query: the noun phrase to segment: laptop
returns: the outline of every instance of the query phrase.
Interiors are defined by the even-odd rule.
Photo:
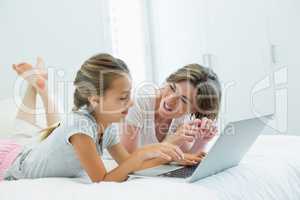
[[[265,120],[267,116],[255,118],[232,122],[226,125],[224,129],[221,133],[218,139],[212,147],[205,158],[197,165],[193,166],[180,166],[172,164],[166,165],[162,165],[144,170],[138,171],[130,175],[130,177],[158,177],[181,178],[185,179],[188,182],[194,182],[206,177],[216,174],[234,166],[238,165],[241,160],[250,148],[265,127]]]

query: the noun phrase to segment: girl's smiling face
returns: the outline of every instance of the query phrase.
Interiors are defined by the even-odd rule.
[[[131,98],[131,80],[128,75],[124,74],[124,75],[118,77],[113,80],[109,88],[105,92],[103,96],[91,97],[90,102],[93,107],[97,119],[104,125],[109,124],[114,122],[118,122],[124,118],[128,113],[129,108],[134,104]]]

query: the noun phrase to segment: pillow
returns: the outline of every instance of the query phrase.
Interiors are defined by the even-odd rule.
[[[16,114],[17,109],[13,98],[9,99],[4,99],[0,100],[0,138],[3,138],[8,136],[13,133],[14,127],[14,121]]]

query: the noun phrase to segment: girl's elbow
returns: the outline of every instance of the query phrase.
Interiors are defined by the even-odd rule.
[[[130,147],[129,145],[126,149],[128,152],[129,153],[131,154],[137,149],[136,146],[132,145]]]
[[[101,176],[90,176],[90,179],[92,183],[99,183],[105,181],[105,175]]]
[[[103,177],[105,178],[101,179],[92,180],[93,183],[109,182],[116,182],[120,183],[125,181],[128,179],[121,179],[109,177]]]
[[[94,183],[99,183],[104,181],[104,179],[91,179],[91,182]]]

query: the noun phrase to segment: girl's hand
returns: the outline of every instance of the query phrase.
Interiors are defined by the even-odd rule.
[[[218,129],[216,125],[216,122],[211,120],[212,119],[204,118],[202,119],[197,119],[193,121],[193,124],[199,128],[200,130],[198,134],[197,139],[201,139],[201,141],[205,142],[209,142],[211,139],[215,137],[218,131]]]
[[[176,146],[168,143],[163,142],[163,143],[154,144],[145,146],[137,150],[133,153],[133,156],[135,156],[141,159],[141,161],[144,161],[156,158],[161,158],[165,160],[170,161],[175,160],[175,161],[184,159],[184,154],[179,147]]]
[[[164,164],[168,163],[172,161],[176,161],[184,159],[184,154],[180,149],[180,148],[174,145],[167,143],[160,143],[156,144],[148,145],[138,149],[132,153],[127,161],[130,165],[130,170],[131,172],[146,168],[152,167],[157,165]],[[158,164],[152,164],[148,166],[143,166],[144,163],[145,165],[145,161],[150,162],[156,159],[159,160]]]
[[[189,153],[184,154],[184,159],[180,161],[177,161],[176,164],[187,166],[191,166],[196,165],[202,161],[206,156],[206,153],[204,152],[202,152],[198,154],[187,154]]]

